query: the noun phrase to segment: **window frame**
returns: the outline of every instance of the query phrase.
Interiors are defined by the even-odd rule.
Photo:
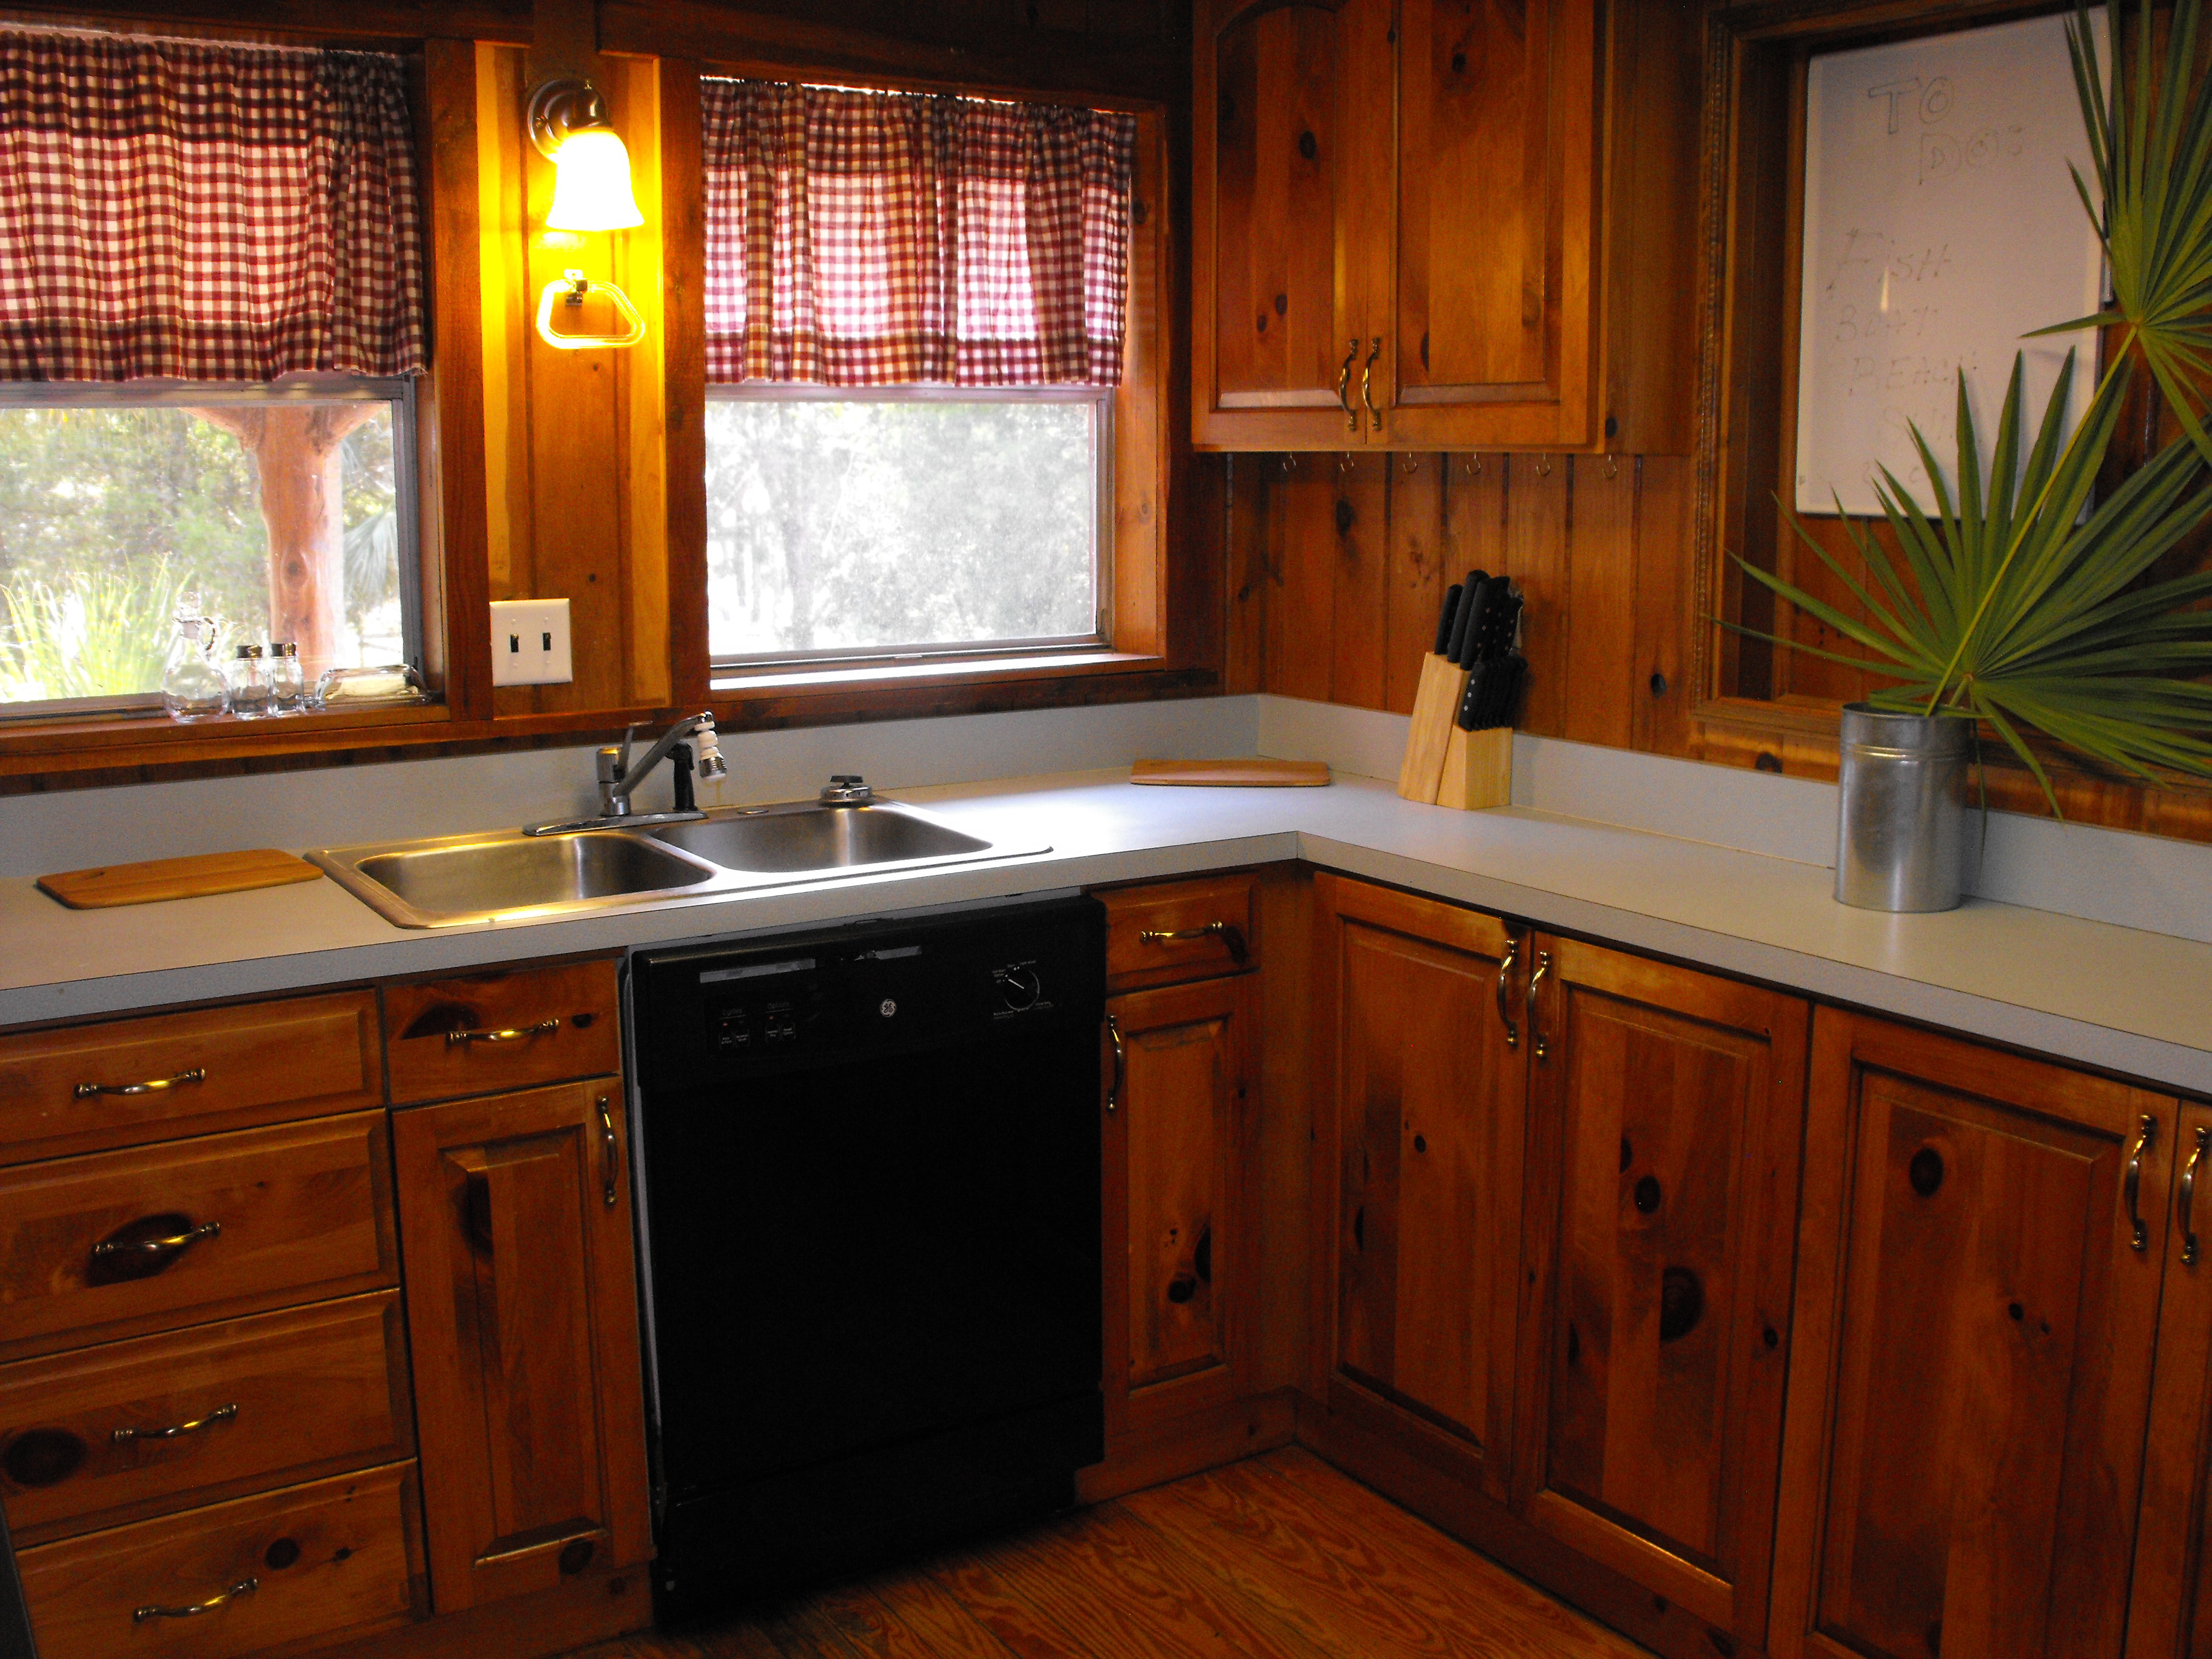
[[[0,411],[20,409],[249,407],[291,403],[374,402],[392,405],[395,522],[402,637],[406,661],[420,674],[424,665],[420,461],[416,376],[289,375],[273,382],[198,382],[160,378],[126,381],[0,381]],[[158,690],[105,697],[0,702],[0,731],[30,724],[146,715],[163,708],[162,694]]]
[[[1115,387],[1071,383],[1006,387],[968,387],[938,381],[855,388],[798,382],[748,381],[707,385],[707,402],[948,403],[1056,404],[1088,405],[1091,410],[1090,477],[1094,627],[1087,633],[1058,636],[752,653],[708,657],[710,684],[716,692],[734,691],[763,677],[945,665],[956,667],[981,660],[1048,662],[1113,651],[1114,623],[1115,439]],[[712,574],[702,599],[711,603]]]

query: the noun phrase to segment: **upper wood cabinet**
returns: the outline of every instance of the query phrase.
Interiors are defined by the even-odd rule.
[[[1514,1508],[1537,1528],[1704,1620],[1716,1651],[1756,1650],[1764,1638],[1783,1411],[1809,1006],[1797,997],[1540,933],[1530,941],[1531,1135]]]
[[[2174,1620],[2186,1546],[2151,1524],[2161,1638],[2127,1631],[2141,1499],[2155,1502],[2187,1539],[2185,1494],[2196,1492],[2203,1451],[2203,1291],[2189,1280],[2176,1302],[2199,1330],[2160,1330],[2161,1279],[2183,1273],[2168,1222],[2178,1128],[2176,1102],[2105,1079],[1825,1007],[1817,1016],[1771,1648],[1777,1659],[2098,1659],[2190,1653]],[[2171,1418],[2191,1430],[2151,1449],[2159,1479],[2143,1480],[2155,1343]]]
[[[1194,51],[1194,443],[1204,449],[1342,449],[1357,446],[1682,453],[1691,437],[1692,235],[1702,12],[1691,0],[1201,0]]]

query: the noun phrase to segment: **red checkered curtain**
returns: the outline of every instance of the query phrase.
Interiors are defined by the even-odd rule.
[[[706,352],[709,381],[799,381],[854,388],[931,381],[970,386],[1119,383],[1122,368],[1134,118],[1080,108],[941,96],[878,94],[762,82],[707,79],[702,86],[707,214]]]
[[[395,57],[57,33],[0,31],[0,380],[114,381],[148,377],[260,382],[302,370],[378,375],[420,373],[425,367],[420,210],[403,64]]]

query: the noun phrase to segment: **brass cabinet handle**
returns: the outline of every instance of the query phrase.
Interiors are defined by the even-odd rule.
[[[1356,434],[1359,427],[1358,411],[1349,398],[1350,377],[1358,354],[1358,341],[1356,337],[1347,342],[1347,354],[1340,368],[1337,388],[1337,395],[1340,404],[1346,415],[1348,429]]]
[[[2193,1224],[2193,1198],[2199,1167],[2204,1158],[2209,1141],[2212,1141],[2212,1127],[2198,1127],[2194,1132],[2194,1146],[2179,1183],[2178,1205],[2179,1229],[2182,1237],[2181,1261],[2184,1266],[2194,1267],[2199,1257],[2199,1241]]]
[[[1536,957],[1536,966],[1528,986],[1527,1004],[1532,1030],[1534,1054],[1540,1062],[1548,1057],[1548,1039],[1537,1026],[1537,996],[1540,986],[1551,969],[1553,960],[1550,951],[1539,951]]]
[[[619,1146],[610,1110],[608,1097],[603,1095],[598,1097],[597,1107],[602,1129],[605,1176],[603,1196],[605,1207],[613,1208],[617,1202],[619,1167]]]
[[[81,1083],[74,1086],[73,1097],[81,1100],[106,1096],[134,1097],[164,1091],[179,1086],[203,1083],[207,1076],[204,1067],[194,1067],[171,1077],[123,1085]]]
[[[1361,398],[1370,415],[1371,431],[1380,434],[1382,425],[1381,414],[1373,400],[1371,388],[1372,371],[1383,347],[1382,337],[1374,337],[1362,374]]]
[[[139,1241],[106,1240],[92,1246],[91,1255],[94,1260],[182,1250],[202,1240],[218,1237],[222,1231],[222,1223],[212,1221],[190,1227],[182,1232],[155,1239]]]
[[[2140,1191],[2144,1156],[2155,1140],[2156,1120],[2148,1114],[2140,1117],[2137,1138],[2127,1164],[2124,1181],[2124,1193],[2132,1228],[2131,1248],[2139,1253],[2148,1250],[2149,1230],[2140,1212]]]
[[[178,1619],[193,1617],[217,1610],[236,1599],[252,1595],[258,1589],[258,1577],[250,1577],[234,1583],[229,1588],[199,1602],[179,1607],[169,1607],[155,1604],[140,1606],[131,1613],[134,1625],[156,1619]]]
[[[1505,1030],[1505,1044],[1510,1048],[1517,1048],[1519,1035],[1517,1024],[1510,1016],[1509,1006],[1509,987],[1511,975],[1516,963],[1520,935],[1508,933],[1506,949],[1500,963],[1495,990],[1497,1011]]]
[[[525,1041],[558,1031],[561,1023],[559,1017],[551,1017],[528,1026],[495,1030],[455,1029],[447,1032],[447,1040],[449,1046],[474,1042],[501,1043]]]
[[[1117,1017],[1109,1013],[1106,1023],[1114,1053],[1113,1072],[1106,1103],[1106,1111],[1110,1114],[1115,1112],[1126,1084],[1126,1047]]]
[[[116,1428],[111,1433],[111,1444],[118,1446],[137,1442],[165,1441],[195,1433],[212,1426],[234,1421],[238,1417],[239,1407],[234,1403],[228,1403],[199,1418],[160,1429]]]
[[[1217,920],[1197,927],[1177,930],[1141,930],[1137,936],[1140,943],[1154,945],[1186,941],[1211,937],[1220,937],[1236,964],[1243,965],[1249,954],[1243,932],[1234,925],[1224,921]]]

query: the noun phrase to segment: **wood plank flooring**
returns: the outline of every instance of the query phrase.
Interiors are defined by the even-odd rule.
[[[1593,1623],[1301,1449],[1292,1448],[1086,1509],[1018,1536],[789,1603],[719,1627],[636,1637],[592,1648],[574,1659],[1633,1659],[1646,1650]]]

